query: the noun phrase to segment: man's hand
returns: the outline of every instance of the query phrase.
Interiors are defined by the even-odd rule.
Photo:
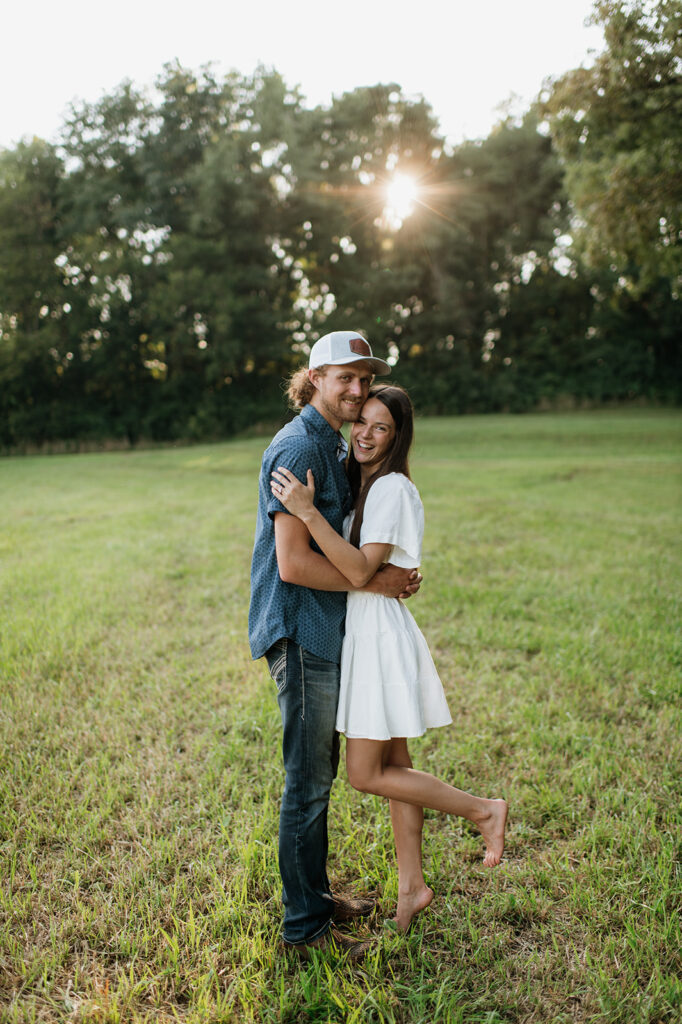
[[[362,589],[369,592],[380,594],[387,597],[407,599],[418,591],[423,578],[418,569],[406,569],[387,563],[381,567],[370,581]]]
[[[398,595],[400,599],[407,599],[417,593],[423,580],[423,576],[418,569],[411,570],[410,582],[402,593]]]

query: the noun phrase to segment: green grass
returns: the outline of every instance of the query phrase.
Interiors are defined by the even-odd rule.
[[[672,411],[427,420],[419,422],[413,469],[426,508],[425,583],[411,605],[437,661],[456,722],[413,743],[415,763],[481,795],[505,795],[511,805],[508,850],[499,870],[482,868],[480,839],[466,823],[427,811],[424,866],[437,898],[406,939],[381,926],[392,911],[397,889],[388,812],[381,800],[353,792],[341,771],[332,798],[330,874],[338,887],[378,893],[377,950],[358,968],[322,955],[303,967],[281,952],[276,836],[282,776],[277,705],[264,665],[250,662],[246,638],[249,566],[262,439],[183,449],[11,459],[0,462],[0,1021],[447,1022],[466,1024],[597,1021],[639,1024],[682,1020],[680,906],[681,476],[682,415]]]

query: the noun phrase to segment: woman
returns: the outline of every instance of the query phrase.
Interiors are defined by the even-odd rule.
[[[386,560],[409,568],[419,566],[423,531],[423,509],[419,494],[409,476],[408,457],[413,435],[413,410],[407,392],[395,385],[373,385],[358,422],[352,424],[348,473],[356,504],[344,524],[344,537],[339,536],[314,506],[314,478],[309,470],[306,487],[283,466],[273,473],[272,490],[289,511],[301,519],[324,554],[355,587],[348,594],[345,636],[342,655],[337,730],[346,734],[346,762],[349,781],[354,788],[389,798],[399,871],[399,896],[395,922],[400,931],[407,931],[415,915],[432,903],[433,893],[423,878],[421,846],[424,807],[462,816],[476,824],[486,843],[485,866],[498,865],[503,852],[507,802],[478,798],[453,787],[427,773],[413,769],[406,739],[423,734],[426,728],[451,723],[443,689],[425,641],[408,609],[398,600],[362,592],[362,588]]]

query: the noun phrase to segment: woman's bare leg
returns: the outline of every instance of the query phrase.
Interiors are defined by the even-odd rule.
[[[399,880],[398,906],[394,920],[400,930],[406,932],[415,916],[429,905],[433,898],[433,892],[425,883],[422,867],[422,848],[423,808],[415,805],[391,799],[389,801],[398,866]],[[394,739],[389,744],[386,762],[394,766],[412,768],[412,763],[405,739]]]
[[[508,809],[506,801],[480,798],[455,788],[427,773],[403,766],[384,763],[386,744],[381,741],[348,738],[346,746],[346,761],[349,781],[354,788],[398,801],[463,817],[475,824],[481,833],[486,846],[484,865],[489,866],[499,865],[504,847],[504,834]]]

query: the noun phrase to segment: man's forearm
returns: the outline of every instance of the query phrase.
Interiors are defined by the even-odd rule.
[[[357,590],[393,598],[410,596],[419,589],[418,570],[405,569],[388,564],[380,570],[361,588],[356,588],[322,555],[309,548],[309,553],[298,559],[288,568],[286,576],[281,576],[286,582],[318,590],[335,592],[344,591],[348,592]]]
[[[309,548],[307,552],[300,557],[287,559],[285,566],[280,566],[280,577],[286,582],[317,590],[333,592],[348,591],[354,589],[351,584],[332,564],[326,557]]]
[[[394,598],[398,597],[407,598],[418,591],[421,581],[421,575],[417,569],[408,569],[399,567],[387,562],[362,589],[367,592],[378,594],[388,597]]]
[[[313,589],[332,592],[351,591],[358,589],[323,555],[313,550],[310,545],[310,533],[302,521],[285,513],[277,513],[274,524],[277,560],[280,577],[284,582]],[[389,597],[408,596],[420,585],[411,578],[417,571],[398,567],[389,563],[381,568],[362,589],[374,593]]]

